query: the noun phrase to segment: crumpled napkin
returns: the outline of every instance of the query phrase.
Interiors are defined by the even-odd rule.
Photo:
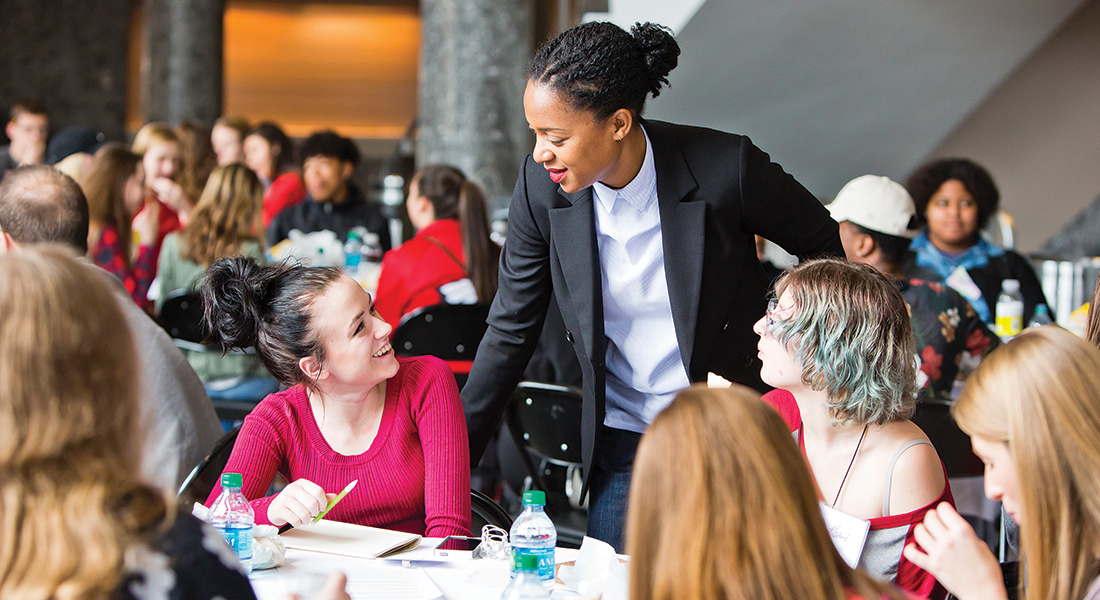
[[[254,525],[253,532],[253,549],[252,570],[268,569],[281,566],[284,560],[286,552],[285,546],[278,535],[278,528],[270,525]],[[192,514],[205,522],[209,523],[209,509],[197,502],[193,505]]]
[[[584,598],[602,598],[602,600],[627,600],[629,575],[628,568],[617,556],[613,547],[602,541],[585,536],[573,565],[563,564],[559,567],[557,576],[567,588],[579,594]]]

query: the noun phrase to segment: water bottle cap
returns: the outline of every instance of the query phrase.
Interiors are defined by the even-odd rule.
[[[520,554],[516,559],[516,566],[518,570],[525,571],[538,571],[538,556],[531,554]]]
[[[358,240],[360,237],[358,233],[353,230],[348,232],[347,237],[347,241],[354,239]]]
[[[530,490],[523,493],[522,502],[524,506],[532,505],[545,506],[546,500],[545,492],[538,490]]]
[[[1049,308],[1044,304],[1040,304],[1036,306],[1035,311],[1034,311],[1036,315],[1040,315],[1040,314],[1044,315],[1049,314]]]
[[[238,473],[223,473],[221,476],[221,485],[224,487],[241,487],[243,480],[242,475]]]
[[[1013,279],[1006,279],[1002,281],[1002,290],[1006,291],[1010,293],[1018,292],[1020,288],[1020,284],[1019,280]]]

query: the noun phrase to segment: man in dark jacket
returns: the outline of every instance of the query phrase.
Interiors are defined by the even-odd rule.
[[[365,227],[368,231],[378,234],[383,250],[390,250],[391,244],[386,220],[377,206],[368,202],[359,188],[350,180],[360,157],[357,149],[352,141],[331,131],[313,133],[302,146],[303,176],[308,194],[305,201],[284,209],[271,222],[266,233],[268,245],[272,246],[288,237],[289,232],[294,229],[307,233],[323,230],[332,230],[340,240],[345,240],[349,231],[356,226]]]

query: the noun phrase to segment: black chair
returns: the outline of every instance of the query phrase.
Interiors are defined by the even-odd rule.
[[[177,493],[177,499],[186,506],[190,506],[194,502],[204,503],[212,490],[218,482],[219,478],[227,463],[240,430],[240,425],[231,430],[218,440],[207,454],[191,471],[181,485]]]
[[[481,303],[469,305],[454,305],[442,304],[421,308],[405,316],[395,330],[391,342],[396,354],[402,356],[432,355],[444,360],[455,375],[459,388],[464,384],[472,365],[475,354],[487,327],[486,322],[490,304]]]
[[[583,509],[580,500],[582,476],[581,435],[582,399],[580,391],[574,387],[532,382],[521,382],[508,403],[505,419],[528,475],[523,488],[543,490],[547,495],[547,513],[557,528],[559,545],[579,547],[587,528],[587,511]]]
[[[202,326],[203,308],[201,297],[198,293],[186,290],[178,290],[167,295],[157,317],[157,322],[169,335],[175,344],[182,349],[198,352],[221,351],[214,347],[203,343],[205,336]]]
[[[493,525],[506,531],[510,531],[513,521],[509,514],[498,504],[486,495],[476,490],[471,490],[471,534],[475,537],[480,536],[484,525]]]

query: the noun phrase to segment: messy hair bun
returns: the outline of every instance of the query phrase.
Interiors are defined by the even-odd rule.
[[[668,85],[668,74],[677,65],[680,49],[669,29],[653,23],[635,24],[630,34],[615,24],[605,22],[590,22],[570,28],[544,44],[538,49],[527,70],[527,77],[530,82],[548,86],[568,100],[575,109],[590,111],[603,120],[622,107],[641,115],[648,94],[657,96],[663,86]]]
[[[334,268],[313,268],[296,265],[280,264],[264,266],[253,259],[244,257],[227,257],[214,262],[205,274],[200,290],[204,307],[203,323],[210,343],[218,344],[223,350],[253,347],[266,368],[281,384],[288,386],[307,381],[298,366],[298,359],[313,355],[323,362],[323,351],[311,327],[311,307],[314,299],[342,274]]]

